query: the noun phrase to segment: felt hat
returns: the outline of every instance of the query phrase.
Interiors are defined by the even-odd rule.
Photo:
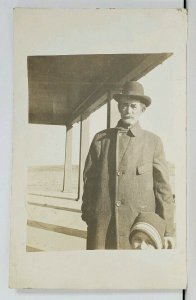
[[[164,237],[166,226],[166,222],[160,216],[153,212],[141,212],[137,217],[131,229],[129,239],[131,242],[131,238],[134,232],[139,231],[141,231],[147,234],[153,241],[156,246],[157,249],[162,249],[164,244]]]
[[[140,83],[136,81],[127,81],[123,86],[122,91],[121,93],[115,94],[114,93],[113,97],[116,101],[120,103],[123,99],[131,99],[138,100],[145,104],[147,108],[151,103],[151,98],[145,95],[144,94],[144,89],[141,83]]]

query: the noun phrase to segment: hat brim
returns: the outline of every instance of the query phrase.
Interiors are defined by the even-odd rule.
[[[138,100],[145,104],[147,108],[151,103],[151,98],[147,96],[143,95],[145,96],[141,95],[134,95],[118,94],[114,94],[113,97],[113,99],[120,103],[123,99],[133,99]]]

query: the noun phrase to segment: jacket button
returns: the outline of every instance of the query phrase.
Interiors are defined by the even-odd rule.
[[[121,206],[121,201],[116,201],[116,206],[119,207]]]
[[[141,210],[145,210],[146,209],[146,205],[141,205],[140,208]]]

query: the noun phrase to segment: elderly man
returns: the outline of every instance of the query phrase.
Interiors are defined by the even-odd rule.
[[[82,208],[82,219],[88,224],[87,233],[87,249],[130,249],[129,237],[130,229],[139,213],[144,212],[155,212],[166,221],[165,243],[165,247],[172,248],[174,231],[173,224],[173,216],[174,206],[173,199],[169,182],[168,172],[161,140],[158,136],[141,128],[138,121],[140,117],[151,103],[151,99],[144,95],[143,87],[139,82],[133,81],[129,81],[124,84],[122,92],[112,96],[118,103],[118,107],[121,117],[116,128],[107,129],[96,134],[92,142],[86,161],[84,171],[84,188]]]

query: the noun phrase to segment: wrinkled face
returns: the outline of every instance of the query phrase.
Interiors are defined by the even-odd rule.
[[[134,125],[139,119],[141,115],[145,110],[145,105],[143,104],[138,100],[131,100],[124,98],[126,99],[121,100],[118,106],[120,114],[121,114],[121,118],[125,124],[132,125]]]
[[[156,249],[156,246],[152,239],[144,232],[140,231],[135,231],[132,236],[130,240],[131,246],[132,249],[137,250],[145,250]]]

